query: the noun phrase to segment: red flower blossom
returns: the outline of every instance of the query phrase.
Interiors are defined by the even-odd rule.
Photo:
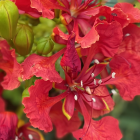
[[[52,82],[61,82],[62,80],[62,79],[59,75],[57,71],[55,69],[55,63],[58,58],[62,55],[65,50],[65,48],[63,49],[50,57],[47,57],[39,56],[35,54],[30,55],[28,58],[27,57],[23,63],[22,62],[23,71],[22,76],[23,74],[23,80],[30,79],[34,74],[37,77],[42,77],[46,82],[46,80],[50,80]]]
[[[0,69],[4,70],[6,72],[6,76],[4,78],[3,82],[1,82],[1,84],[5,90],[6,89],[11,90],[17,88],[20,84],[19,80],[17,79],[22,76],[20,75],[22,70],[22,69],[19,63],[17,62],[15,54],[15,50],[14,49],[10,50],[10,47],[5,40],[2,41],[0,41]]]
[[[93,109],[101,111],[101,114],[107,113],[102,110],[107,109],[109,112],[113,107],[114,103],[111,97],[109,99],[108,96],[110,96],[108,92],[106,93],[101,93],[105,91],[105,90],[102,91],[99,86],[100,84],[99,80],[95,79],[97,80],[97,84],[91,85],[95,78],[102,70],[106,65],[107,64],[99,64],[92,67],[81,76],[77,77],[78,72],[80,72],[81,68],[80,64],[80,60],[75,49],[75,38],[73,34],[69,39],[67,44],[67,48],[61,61],[61,65],[65,72],[66,80],[64,80],[60,83],[55,83],[54,86],[56,88],[66,90],[65,92],[57,96],[53,97],[49,97],[48,93],[49,91],[52,87],[52,83],[48,81],[38,80],[35,82],[35,86],[31,86],[29,89],[30,97],[25,97],[22,102],[25,107],[24,111],[26,114],[29,119],[30,117],[30,121],[33,126],[45,131],[46,132],[48,132],[52,130],[52,125],[51,118],[57,129],[62,125],[57,123],[59,122],[60,124],[63,117],[57,118],[61,121],[60,122],[54,120],[53,115],[50,111],[53,106],[58,102],[64,98],[65,98],[63,104],[62,109],[64,114],[67,118],[69,121],[73,121],[75,112],[74,110],[75,106],[75,101],[80,99],[81,98],[85,101],[87,105],[89,105],[91,110]],[[58,136],[60,136],[64,135],[69,132],[73,131],[79,126],[79,122],[78,120],[76,124],[70,129],[62,133],[57,130]],[[108,100],[112,100],[110,106],[108,106]],[[95,94],[91,94],[93,93],[95,89]],[[82,81],[84,85],[82,87]],[[97,115],[100,115],[99,111]],[[88,64],[90,63],[89,61]],[[83,78],[82,80],[80,79]],[[77,81],[79,80],[80,82]],[[67,121],[66,122],[69,124]]]
[[[83,1],[73,1],[75,0],[68,1],[60,0],[62,1],[52,0],[54,1],[46,0],[38,0],[36,1],[32,1],[32,4],[38,9],[59,9],[63,11],[61,17],[60,17],[63,23],[66,24],[69,34],[73,31],[80,30],[80,33],[77,32],[76,35],[76,41],[81,44],[81,47],[86,48],[90,47],[91,45],[92,44],[96,42],[99,38],[99,36],[96,30],[95,31],[95,26],[89,24],[88,21],[89,20],[91,15],[95,16],[98,12],[98,8],[97,8],[95,3],[90,3],[93,1],[91,0],[84,1],[84,3],[81,2]],[[77,26],[74,25],[76,24]],[[82,36],[84,37],[81,37]]]

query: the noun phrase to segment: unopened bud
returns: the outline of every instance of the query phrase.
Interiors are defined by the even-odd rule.
[[[37,48],[37,53],[40,55],[46,55],[52,51],[53,50],[54,44],[52,40],[49,38],[47,37],[42,39],[37,43],[37,47],[36,50]]]
[[[21,55],[24,56],[30,53],[34,40],[34,37],[32,29],[28,26],[23,24],[19,24],[17,27],[16,31],[16,35],[14,36],[13,41],[16,51]]]
[[[8,40],[12,39],[15,34],[17,24],[19,16],[18,8],[17,7],[14,3],[9,0],[4,0],[0,1],[0,32],[1,36],[7,40]]]

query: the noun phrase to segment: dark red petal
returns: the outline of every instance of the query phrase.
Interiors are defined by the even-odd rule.
[[[79,57],[75,48],[75,34],[71,35],[67,43],[66,51],[65,51],[60,63],[62,67],[69,67],[72,71],[76,72],[80,72],[81,68],[81,62]]]
[[[123,12],[127,14],[129,19],[130,19],[130,23],[133,23],[140,22],[140,10],[136,8],[135,9],[133,5],[129,3],[124,2],[122,3],[118,3],[113,7],[118,8],[120,8]]]
[[[0,69],[4,70],[6,72],[6,76],[4,78],[3,82],[0,84],[2,85],[4,89],[12,90],[16,88],[20,85],[20,83],[18,79],[21,75],[22,70],[21,65],[17,62],[15,54],[15,50],[14,49],[10,50],[10,47],[5,40],[4,40],[0,42],[0,56],[1,54],[0,61]]]
[[[11,112],[4,112],[0,113],[0,139],[4,140],[8,140],[16,138],[15,137],[16,130],[17,124],[18,119],[16,114]]]
[[[22,63],[23,69],[23,80],[30,79],[34,74],[37,77],[41,77],[45,80],[50,80],[52,82],[56,82],[60,83],[63,80],[55,69],[55,63],[58,58],[62,55],[65,50],[65,48],[63,49],[50,57],[47,57],[39,56],[35,54],[30,55],[29,57],[25,59],[26,60]]]
[[[49,116],[49,114],[51,107],[62,99],[67,96],[67,93],[64,93],[59,95],[55,97],[49,97],[49,91],[52,87],[52,83],[48,81],[41,80],[37,80],[35,83],[35,85],[30,87],[29,89],[30,97],[25,97],[22,102],[25,107],[24,111],[26,114],[28,118],[30,118],[31,125],[40,129],[40,130],[44,130],[46,132],[50,132],[53,128],[51,120]]]
[[[76,111],[74,111],[74,113],[71,119],[69,120],[66,118],[62,112],[62,103],[60,102],[58,103],[52,107],[51,111],[50,112],[50,116],[52,121],[56,128],[57,137],[60,138],[61,138],[67,134],[72,132],[76,130],[80,127],[81,123],[81,122],[78,116],[78,112]]]
[[[4,112],[5,110],[5,104],[4,100],[0,97],[0,103],[1,107],[0,108],[0,112]]]

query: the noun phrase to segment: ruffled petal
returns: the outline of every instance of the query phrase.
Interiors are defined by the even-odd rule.
[[[10,47],[5,40],[4,40],[0,42],[0,56],[1,54],[0,61],[0,69],[4,70],[6,72],[6,76],[4,78],[3,82],[0,84],[2,85],[4,89],[12,90],[16,88],[20,85],[20,83],[18,79],[21,75],[22,70],[21,65],[17,62],[15,54],[15,50],[14,49],[10,50]]]
[[[23,74],[22,72],[23,78],[22,76],[23,80],[30,79],[34,74],[37,77],[42,77],[46,82],[46,80],[50,80],[52,82],[58,82],[58,83],[62,82],[63,79],[61,78],[59,74],[55,69],[55,63],[58,58],[62,55],[65,50],[65,48],[63,49],[50,57],[47,57],[39,56],[35,54],[30,55],[29,57],[25,59],[26,60],[22,63],[23,69]]]
[[[30,87],[29,89],[30,97],[25,97],[22,102],[25,107],[24,111],[26,114],[28,118],[30,118],[31,125],[40,129],[41,130],[45,130],[43,131],[48,132],[52,131],[53,128],[51,120],[49,116],[49,114],[51,107],[62,99],[67,96],[67,93],[64,93],[59,95],[55,97],[49,97],[49,89],[50,91],[52,87],[52,83],[48,81],[41,80],[37,80],[35,83],[35,85]]]
[[[129,3],[124,2],[122,3],[118,3],[113,7],[117,8],[120,8],[123,12],[127,14],[129,19],[130,19],[130,23],[135,23],[140,22],[140,10],[136,8],[135,9],[133,5]]]

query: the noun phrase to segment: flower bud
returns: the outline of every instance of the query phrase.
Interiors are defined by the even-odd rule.
[[[9,0],[1,0],[0,3],[0,32],[1,36],[7,40],[8,40],[12,39],[15,33],[18,20],[19,16],[18,8],[17,7],[14,3]]]
[[[40,40],[39,41],[37,45],[37,53],[40,55],[46,55],[52,51],[54,46],[54,44],[52,40],[50,38],[46,37],[47,38],[44,38]]]
[[[19,24],[17,27],[16,31],[16,35],[14,36],[13,41],[16,51],[21,55],[24,56],[30,53],[34,40],[34,37],[32,29],[28,26],[23,24]]]

